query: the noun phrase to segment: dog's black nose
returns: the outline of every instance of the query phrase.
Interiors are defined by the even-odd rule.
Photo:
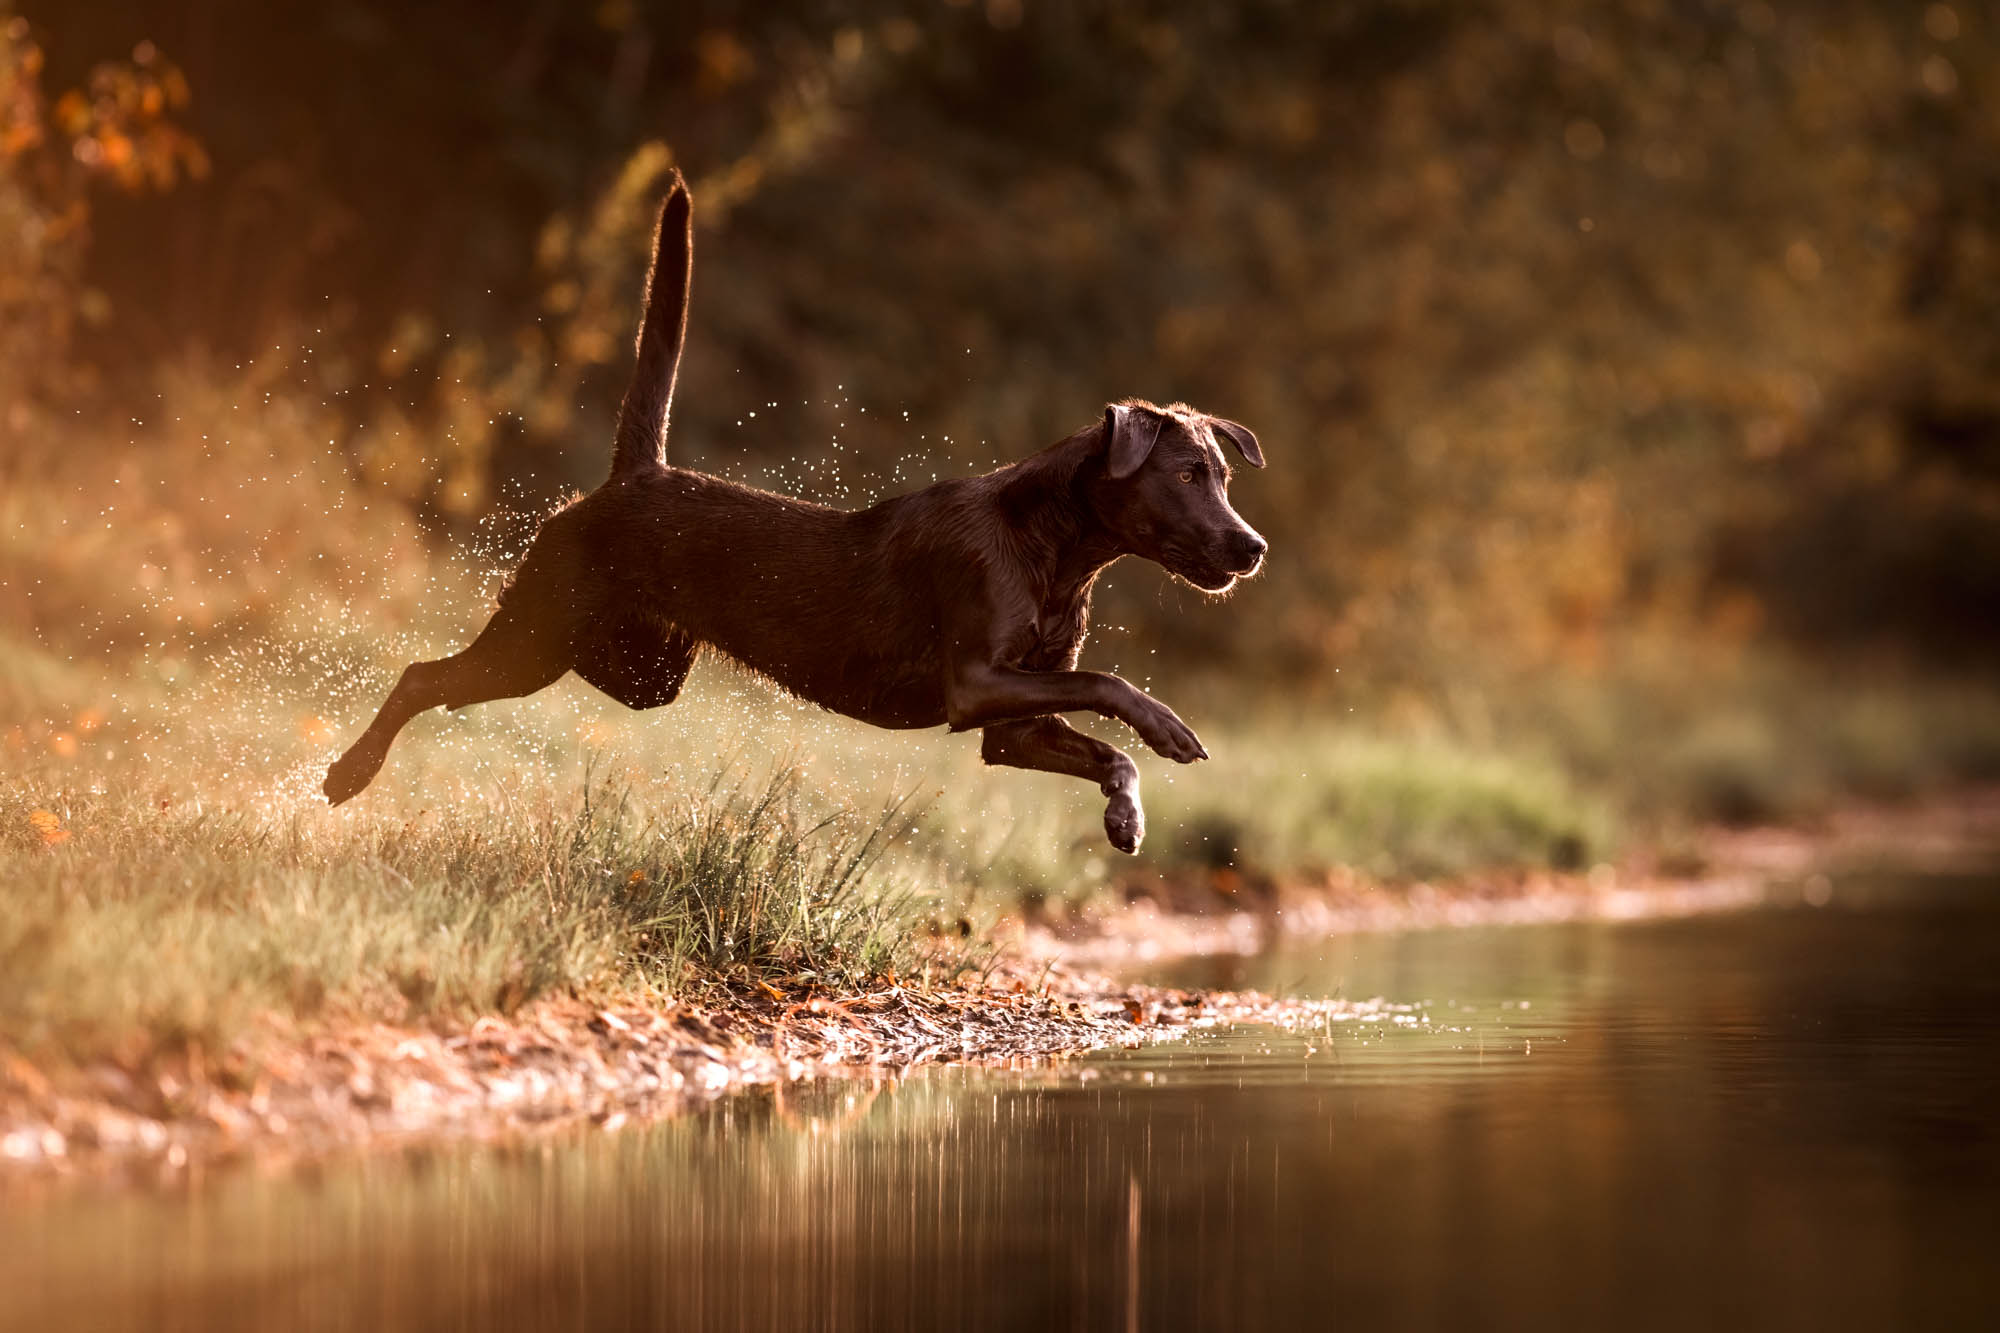
[[[1238,570],[1254,570],[1262,560],[1268,549],[1268,543],[1257,533],[1247,530],[1233,536],[1232,553],[1236,558]]]

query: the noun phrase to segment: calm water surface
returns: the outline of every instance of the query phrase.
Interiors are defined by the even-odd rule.
[[[840,1082],[734,1100],[673,1123],[510,1150],[472,1149],[331,1163],[304,1174],[223,1173],[193,1189],[0,1200],[0,1324],[12,1328],[1274,1328],[1996,1328],[2000,1317],[2000,881],[1838,883],[1829,906],[1650,924],[1526,927],[1362,937],[1265,959],[1181,968],[1178,980],[1426,1002],[1429,1030],[1234,1031],[1024,1075],[940,1070],[893,1084]]]

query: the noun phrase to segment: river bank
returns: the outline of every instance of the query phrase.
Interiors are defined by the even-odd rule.
[[[140,1061],[102,1059],[75,1067],[35,1061],[0,1041],[0,1180],[123,1173],[172,1177],[238,1159],[287,1162],[352,1148],[541,1134],[668,1115],[727,1092],[861,1069],[889,1074],[936,1062],[1002,1064],[1060,1059],[1111,1046],[1140,1044],[1226,1023],[1430,1025],[1426,1012],[1384,1000],[1287,999],[1251,992],[1180,990],[1122,980],[1145,964],[1184,955],[1258,952],[1281,940],[1381,931],[1577,920],[1687,916],[1783,903],[1824,904],[1829,876],[1884,863],[1938,869],[1987,861],[2000,849],[2000,793],[1987,790],[1903,810],[1851,809],[1807,829],[1714,831],[1701,838],[1699,873],[1678,873],[1658,855],[1575,873],[1493,873],[1434,884],[1385,884],[1345,870],[1279,884],[1249,885],[1216,870],[1205,885],[1133,883],[1122,906],[1066,920],[1010,919],[994,933],[995,961],[950,980],[903,978],[843,991],[766,984],[704,988],[699,999],[601,1003],[571,996],[538,1000],[509,1015],[416,1023],[304,1021],[269,1015],[227,1049],[157,1048]],[[1179,906],[1205,892],[1225,907],[1203,911]]]
[[[416,1028],[381,1023],[332,1026],[311,1033],[274,1020],[235,1049],[213,1054],[192,1046],[131,1071],[110,1063],[47,1073],[0,1045],[0,1176],[117,1169],[173,1175],[235,1159],[296,1160],[343,1148],[390,1146],[441,1138],[488,1140],[663,1116],[741,1089],[860,1070],[892,1073],[938,1062],[1015,1065],[1158,1040],[1192,1029],[1237,1024],[1426,1023],[1413,1008],[1383,1001],[1280,1000],[1255,992],[1191,991],[1110,981],[1046,961],[1010,962],[974,983],[931,986],[892,984],[850,995],[788,994],[768,986],[688,1004],[598,1007],[574,1000],[547,1001],[514,1016]]]
[[[1797,826],[1707,827],[1671,850],[1642,848],[1625,858],[1568,874],[1543,868],[1489,870],[1438,881],[1394,882],[1342,867],[1280,879],[1239,873],[1229,866],[1128,881],[1121,905],[1055,918],[1039,914],[1021,922],[1021,946],[1028,955],[1117,968],[1186,956],[1261,953],[1284,942],[1360,932],[1689,916],[1799,902],[1823,906],[1829,877],[1887,868],[1908,872],[1940,873],[1988,868],[2000,858],[2000,788],[1978,788],[1903,806],[1848,804]]]

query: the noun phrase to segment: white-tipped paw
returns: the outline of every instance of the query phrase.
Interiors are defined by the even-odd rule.
[[[1105,810],[1104,825],[1109,840],[1114,847],[1127,854],[1135,853],[1143,840],[1145,829],[1143,809],[1133,794],[1121,791],[1112,794]]]

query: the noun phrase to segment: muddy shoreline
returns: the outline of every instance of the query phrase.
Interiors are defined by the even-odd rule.
[[[108,1063],[47,1074],[0,1044],[0,1185],[10,1176],[105,1171],[166,1176],[240,1159],[282,1163],[346,1149],[449,1140],[493,1141],[595,1124],[608,1129],[682,1111],[734,1090],[859,1072],[896,1073],[933,1063],[1019,1066],[1173,1037],[1190,1029],[1250,1021],[1292,1026],[1365,1020],[1416,1022],[1407,1006],[1370,1002],[1277,1000],[1252,992],[1208,992],[1116,983],[1047,961],[998,967],[979,984],[922,988],[894,984],[853,996],[789,995],[765,987],[696,1004],[599,1007],[572,1000],[544,1002],[508,1018],[488,1016],[461,1027],[352,1024],[306,1034],[275,1024],[216,1059],[191,1048],[130,1071]]]
[[[1442,884],[1385,885],[1342,870],[1281,885],[1248,886],[1225,871],[1220,882],[1134,885],[1124,906],[1077,919],[1016,921],[998,935],[1003,960],[976,979],[945,985],[901,983],[846,996],[759,986],[654,1006],[545,1000],[511,1016],[417,1026],[368,1021],[295,1026],[273,1019],[223,1053],[190,1047],[126,1067],[108,1061],[77,1068],[41,1068],[0,1040],[0,1186],[79,1175],[172,1179],[232,1160],[299,1161],[336,1151],[444,1141],[490,1141],[670,1115],[735,1090],[861,1070],[886,1075],[937,1062],[1008,1065],[1061,1059],[1228,1023],[1429,1022],[1423,1014],[1381,1001],[1280,1000],[1252,992],[1186,991],[1107,977],[1177,956],[1254,953],[1285,942],[1367,931],[1592,919],[1687,916],[1813,899],[1825,876],[1885,866],[1926,871],[1991,865],[2000,851],[2000,792],[1988,791],[1906,811],[1846,811],[1814,829],[1719,832],[1705,836],[1699,873],[1676,874],[1643,859],[1579,873],[1500,872]]]

